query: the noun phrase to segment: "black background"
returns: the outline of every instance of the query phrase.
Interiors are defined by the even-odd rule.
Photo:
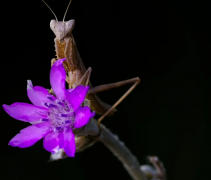
[[[209,63],[211,56],[210,50],[211,46],[211,29],[210,25],[211,17],[210,5],[201,1],[196,1],[189,3],[185,1],[171,1],[171,3],[157,1],[113,0],[102,1],[96,0],[73,0],[66,16],[66,20],[75,19],[76,23],[73,34],[83,61],[86,67],[92,67],[91,81],[94,86],[123,80],[135,77],[140,77],[142,81],[138,87],[117,107],[118,111],[113,117],[107,118],[102,122],[125,143],[143,165],[147,163],[146,155],[157,155],[163,162],[167,170],[167,176],[169,180],[206,180],[210,178],[210,159],[211,143],[210,122],[211,76]],[[38,85],[49,89],[50,60],[55,57],[54,44],[54,35],[49,26],[50,20],[54,18],[49,9],[41,1],[9,1],[1,3],[1,61],[1,104],[11,104],[15,102],[29,102],[26,92],[26,83],[28,79],[32,80],[34,86]],[[31,147],[25,149],[15,148],[7,145],[10,139],[30,124],[12,119],[1,107],[1,168],[1,179],[19,179],[24,180],[57,179],[92,180],[123,179],[127,180],[131,179],[121,164],[116,158],[103,144],[99,143],[81,153],[76,154],[76,158],[68,158],[64,160],[52,163],[48,162],[49,154],[42,146],[42,140]],[[100,98],[110,104],[115,103],[130,86],[126,86],[98,94]],[[61,21],[69,1],[51,1],[46,1]]]

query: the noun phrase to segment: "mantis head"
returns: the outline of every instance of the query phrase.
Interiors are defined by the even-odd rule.
[[[61,41],[63,41],[65,37],[66,37],[71,33],[73,29],[75,24],[75,20],[63,21],[51,20],[50,25],[51,30],[53,31],[56,36],[56,38],[57,38]]]

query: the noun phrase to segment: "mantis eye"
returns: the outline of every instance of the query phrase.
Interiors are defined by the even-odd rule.
[[[66,22],[66,30],[67,32],[71,32],[73,29],[75,24],[75,20],[70,20]]]
[[[55,29],[57,21],[55,20],[51,20],[50,25],[50,27],[52,30]]]

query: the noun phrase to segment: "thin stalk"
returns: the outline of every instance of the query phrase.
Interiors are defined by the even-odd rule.
[[[137,159],[125,145],[122,141],[120,141],[118,137],[115,135],[103,125],[101,124],[102,135],[100,136],[99,140],[107,146],[112,152],[121,162],[127,171],[134,180],[146,180],[145,174],[140,170],[140,165]]]
[[[101,129],[101,135],[94,140],[99,141],[101,141],[106,147],[110,149],[113,154],[119,159],[125,168],[132,178],[134,180],[147,180],[145,174],[141,171],[140,166],[140,165],[137,159],[125,145],[122,141],[120,141],[118,137],[115,135],[103,125],[102,124],[100,125]],[[97,124],[97,122],[93,117],[84,129],[82,132],[78,133],[82,136],[85,135],[89,135],[93,137],[99,135],[99,128]],[[84,149],[87,147],[83,147]]]

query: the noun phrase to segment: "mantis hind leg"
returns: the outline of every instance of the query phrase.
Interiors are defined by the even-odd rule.
[[[136,77],[138,78],[134,78],[127,80],[115,83],[108,84],[99,86],[93,88],[88,91],[88,94],[91,94],[107,90],[125,85],[130,83],[134,83],[131,87],[117,102],[105,113],[98,119],[98,125],[100,128],[100,124],[103,119],[114,109],[127,97],[140,82],[140,78]]]

